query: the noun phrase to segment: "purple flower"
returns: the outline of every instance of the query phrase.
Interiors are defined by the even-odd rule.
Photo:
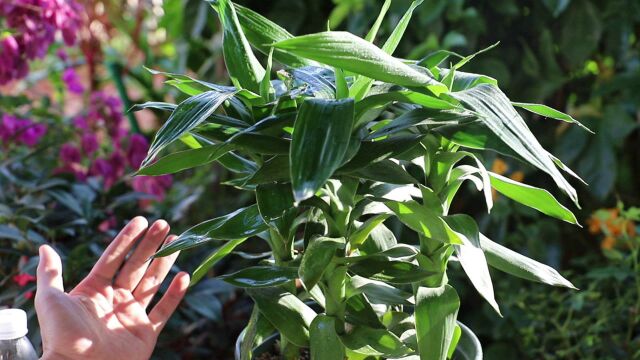
[[[10,115],[4,114],[0,120],[0,138],[3,142],[7,142],[11,140],[16,133],[20,125],[20,121],[15,117]]]
[[[44,124],[33,123],[28,120],[24,120],[23,125],[19,131],[19,136],[18,140],[27,146],[32,147],[36,145],[42,137],[46,134],[47,126]]]
[[[79,149],[75,146],[69,143],[66,143],[61,146],[59,155],[62,162],[66,164],[76,163],[80,162],[82,157]]]
[[[104,187],[107,189],[111,187],[115,181],[114,178],[114,170],[111,162],[103,158],[99,158],[94,161],[89,170],[89,175],[102,177],[104,181]]]
[[[72,68],[67,68],[62,75],[62,79],[66,86],[69,91],[76,94],[81,94],[84,92],[84,88],[76,71]]]
[[[139,134],[133,134],[130,139],[129,143],[129,147],[127,151],[127,159],[129,164],[133,169],[137,170],[146,156],[149,148],[149,144],[145,137]]]
[[[98,140],[96,135],[92,133],[86,133],[82,135],[81,140],[81,144],[82,150],[87,156],[91,156],[93,154],[99,149],[99,145]]]
[[[80,129],[84,130],[88,130],[89,128],[89,126],[86,118],[80,115],[79,115],[75,117],[74,117],[72,121],[74,126]]]

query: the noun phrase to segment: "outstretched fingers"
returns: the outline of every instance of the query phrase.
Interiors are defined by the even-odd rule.
[[[133,293],[136,300],[140,303],[143,308],[147,307],[158,290],[166,277],[169,273],[179,254],[179,251],[170,255],[164,257],[160,257],[153,260],[135,289]],[[166,243],[173,241],[176,237],[174,234],[166,238]]]
[[[149,314],[149,319],[153,327],[155,333],[159,334],[166,324],[168,320],[175,310],[185,295],[188,288],[190,279],[188,274],[180,271],[172,281],[165,293]]]
[[[144,234],[147,229],[148,223],[144,217],[139,216],[132,219],[120,232],[107,248],[91,271],[86,280],[91,281],[97,280],[105,284],[111,284],[113,278],[123,262],[126,256],[137,240]]]
[[[60,257],[53,248],[48,245],[42,245],[39,249],[39,261],[37,269],[37,293],[42,294],[48,291],[53,290],[64,292],[62,274],[62,263]]]
[[[124,265],[118,274],[114,284],[118,288],[127,289],[125,290],[133,291],[143,277],[150,263],[149,259],[157,250],[164,241],[169,232],[170,228],[167,222],[163,220],[158,220],[152,224],[142,240],[132,254],[126,261]]]

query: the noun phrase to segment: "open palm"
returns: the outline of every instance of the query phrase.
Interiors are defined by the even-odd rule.
[[[148,359],[153,351],[158,335],[186,292],[189,281],[188,274],[181,272],[174,278],[165,294],[147,314],[147,307],[177,258],[178,253],[148,262],[149,258],[163,242],[173,240],[173,236],[168,237],[169,225],[163,220],[156,221],[149,229],[146,219],[137,216],[122,230],[104,252],[88,276],[69,293],[64,292],[62,278],[62,265],[59,255],[50,247],[45,245],[40,248],[40,261],[38,266],[37,289],[35,302],[43,343],[43,359],[125,359],[129,360]],[[128,258],[126,258],[138,239],[142,239]]]

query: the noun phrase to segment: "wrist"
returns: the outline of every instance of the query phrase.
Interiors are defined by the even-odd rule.
[[[71,358],[69,358],[53,351],[44,351],[40,359],[41,360],[71,360]]]

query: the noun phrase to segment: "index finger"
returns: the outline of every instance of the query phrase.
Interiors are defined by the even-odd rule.
[[[137,240],[146,232],[148,225],[147,221],[144,217],[138,216],[130,221],[120,232],[103,253],[91,271],[88,277],[96,278],[103,282],[110,283],[123,262],[126,256]]]

